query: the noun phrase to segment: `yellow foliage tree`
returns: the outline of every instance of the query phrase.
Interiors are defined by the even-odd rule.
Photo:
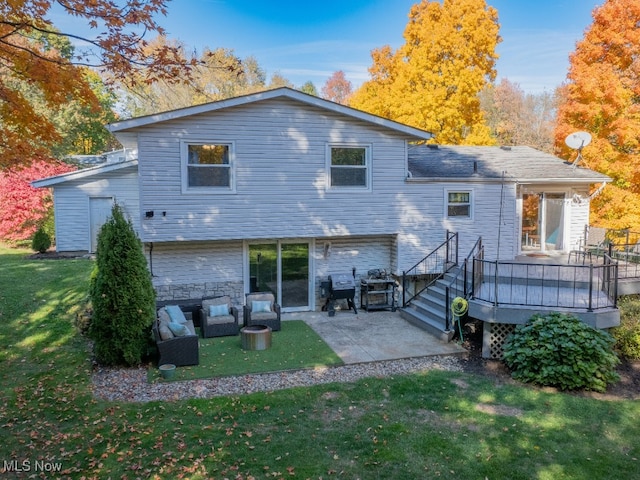
[[[568,159],[575,159],[577,155],[566,147],[564,140],[568,135],[578,130],[588,131],[593,137],[592,143],[582,151],[584,163],[590,168],[608,175],[614,180],[592,203],[592,223],[609,228],[630,228],[640,232],[640,27],[640,3],[636,0],[609,0],[593,11],[593,22],[571,56],[567,82],[563,89],[555,135],[555,141],[561,156]]]
[[[373,65],[369,69],[371,79],[363,84],[351,97],[351,106],[434,133],[436,141],[443,144],[455,144],[478,145],[495,143],[486,124],[480,107],[479,92],[495,78],[496,45],[500,42],[497,11],[483,0],[456,0],[430,1],[424,0],[412,7],[404,34],[405,43],[395,52],[387,45],[372,52]]]

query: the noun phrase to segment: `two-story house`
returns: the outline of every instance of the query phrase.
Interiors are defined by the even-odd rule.
[[[487,257],[511,259],[530,249],[569,251],[582,236],[588,221],[588,192],[593,185],[608,181],[608,177],[584,168],[575,168],[558,158],[527,147],[446,147],[423,144],[432,137],[431,133],[286,88],[278,89],[113,123],[108,127],[127,150],[137,149],[138,160],[100,166],[34,182],[34,186],[53,187],[56,212],[57,248],[61,251],[93,251],[96,232],[114,200],[125,207],[143,243],[159,299],[194,298],[215,294],[229,294],[241,305],[245,292],[272,289],[285,311],[320,309],[320,284],[332,272],[364,274],[371,269],[384,269],[398,276],[443,241],[447,230],[459,233],[462,254],[482,235]]]

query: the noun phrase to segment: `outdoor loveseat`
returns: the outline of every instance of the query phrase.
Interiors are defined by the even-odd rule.
[[[198,337],[192,320],[187,320],[178,306],[168,306],[159,309],[157,318],[152,328],[153,335],[157,346],[159,355],[158,365],[173,364],[177,366],[182,366],[195,365],[199,364],[199,350]]]

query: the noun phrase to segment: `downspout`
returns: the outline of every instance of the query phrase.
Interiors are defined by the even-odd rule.
[[[154,277],[153,268],[153,259],[152,255],[153,249],[153,242],[150,242],[149,245],[149,265],[151,276]]]
[[[505,171],[502,172],[501,189],[500,199],[499,218],[498,232],[497,247],[497,252],[496,259],[499,260],[500,258],[500,247],[501,231],[501,227],[503,219],[503,205],[504,201],[503,199],[504,185]]]

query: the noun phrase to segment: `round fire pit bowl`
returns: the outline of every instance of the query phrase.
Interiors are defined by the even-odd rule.
[[[269,326],[261,325],[253,325],[251,326],[243,327],[240,332],[241,332],[242,348],[245,350],[265,350],[271,347],[271,338],[272,330]]]

